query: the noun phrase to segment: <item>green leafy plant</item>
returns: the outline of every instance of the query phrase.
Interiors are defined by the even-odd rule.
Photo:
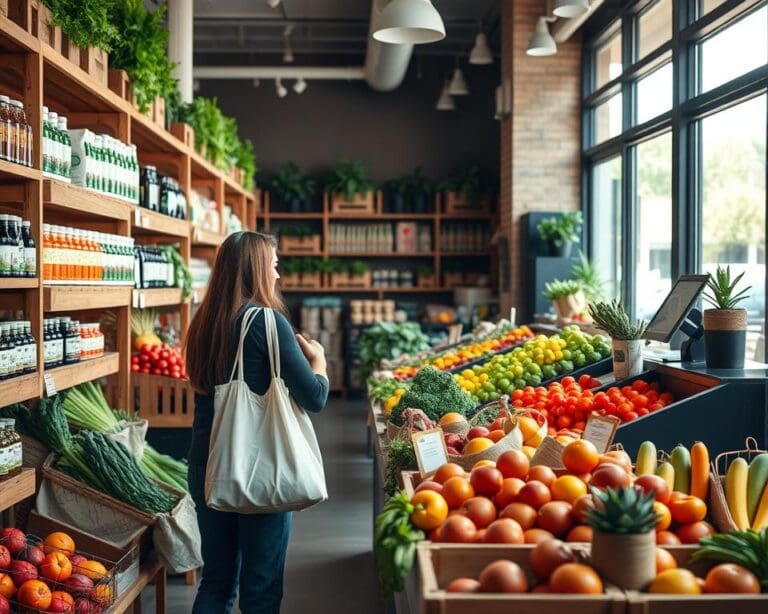
[[[294,258],[286,259],[281,261],[281,267],[283,275],[289,276],[294,275],[300,273],[300,264],[299,260]]]
[[[430,265],[419,265],[417,269],[417,274],[421,277],[429,277],[434,275],[434,267]]]
[[[255,155],[253,149],[253,145],[249,138],[240,141],[234,153],[234,165],[243,172],[242,185],[245,189],[250,190],[253,188],[258,170],[255,159]]]
[[[360,276],[365,274],[370,270],[368,265],[364,262],[358,260],[351,263],[349,267],[349,273],[354,276]]]
[[[631,486],[619,489],[608,488],[604,491],[592,487],[592,494],[596,501],[596,507],[587,512],[586,521],[593,529],[604,533],[623,534],[643,534],[654,530],[658,521],[658,515],[654,509],[654,492],[646,493],[637,488]]]
[[[726,533],[704,536],[699,542],[699,548],[692,556],[693,561],[705,560],[720,563],[732,563],[742,566],[755,574],[760,581],[763,594],[768,592],[768,526],[758,531],[751,529],[733,531]]]
[[[538,225],[537,229],[542,240],[549,241],[557,247],[561,247],[567,243],[575,242],[579,240],[579,233],[583,224],[583,217],[580,211],[568,212],[561,215],[543,219]]]
[[[581,283],[575,280],[570,280],[562,281],[557,279],[553,281],[546,283],[545,286],[544,296],[550,300],[555,300],[574,295],[583,290]]]
[[[109,60],[110,68],[126,70],[131,79],[133,92],[140,110],[144,112],[156,97],[165,97],[173,93],[177,88],[176,80],[172,76],[173,65],[167,56],[168,30],[162,26],[165,14],[165,5],[152,13],[145,8],[143,0],[124,0],[109,4],[110,20],[116,32],[112,38]]]
[[[421,330],[420,326],[413,322],[398,323],[392,322],[379,322],[362,332],[358,345],[359,354],[362,364],[363,379],[367,378],[377,367],[382,360],[398,358],[404,354],[413,354],[429,348],[428,338]]]
[[[616,300],[610,302],[601,302],[593,303],[588,306],[589,312],[595,324],[600,328],[606,331],[612,339],[619,340],[637,340],[641,338],[645,331],[646,327],[646,322],[639,320],[633,324],[620,301]]]
[[[410,496],[404,491],[395,494],[388,500],[380,514],[376,517],[374,532],[374,551],[377,567],[383,590],[386,596],[405,590],[405,579],[413,566],[415,559],[417,542],[425,538],[424,532],[413,527],[410,520],[412,513],[418,508],[410,502]],[[387,465],[394,464],[388,461]]]
[[[435,192],[435,186],[433,181],[427,177],[423,175],[421,167],[418,165],[410,175],[407,175],[400,180],[403,186],[404,194],[414,199],[420,195],[432,196]]]
[[[572,266],[571,272],[575,280],[580,283],[585,295],[588,300],[593,302],[603,300],[605,296],[604,282],[600,275],[598,268],[587,257],[581,249],[578,255],[579,261]]]
[[[333,193],[341,193],[349,201],[353,201],[357,193],[365,197],[376,188],[376,184],[370,178],[368,169],[361,163],[354,162],[347,160],[342,160],[337,165],[328,179],[326,180],[325,187],[326,192]]]
[[[405,179],[401,178],[402,179],[392,179],[388,180],[382,184],[382,188],[387,195],[390,196],[396,195],[405,196],[406,192],[407,185]]]
[[[272,188],[279,199],[284,203],[288,203],[295,199],[300,201],[305,202],[311,198],[315,191],[315,182],[311,179],[301,174],[297,165],[293,162],[289,162],[280,168],[273,178],[271,184]]]
[[[305,225],[298,225],[296,226],[288,226],[280,228],[278,232],[279,236],[294,237],[310,237],[320,234],[316,230],[309,226]]]
[[[475,164],[471,164],[460,167],[453,172],[443,181],[438,185],[439,189],[454,192],[461,193],[470,203],[476,203],[493,192],[493,188],[498,182],[494,183],[489,173]]]
[[[390,417],[390,421],[401,427],[403,411],[408,408],[420,409],[432,420],[437,422],[445,413],[456,412],[466,416],[475,407],[475,403],[470,395],[463,390],[450,373],[428,366],[420,369],[411,383],[410,389],[403,395],[398,403],[393,409]]]
[[[122,35],[111,21],[111,13],[113,9],[114,0],[45,0],[45,4],[50,10],[55,24],[61,27],[62,33],[68,37],[76,46],[83,48],[91,46],[109,51],[115,39]]]
[[[732,280],[731,274],[729,266],[724,268],[719,265],[714,276],[710,275],[707,284],[709,292],[704,294],[704,299],[717,310],[732,310],[737,308],[738,303],[749,297],[745,293],[751,289],[751,285],[743,289],[736,293],[736,287],[743,277],[744,272],[738,275]]]

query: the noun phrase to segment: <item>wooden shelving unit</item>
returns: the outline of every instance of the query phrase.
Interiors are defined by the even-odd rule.
[[[131,220],[132,230],[132,234],[135,236],[158,235],[168,237],[182,238],[187,239],[190,231],[190,226],[188,221],[170,217],[162,214],[137,207],[133,207]]]
[[[37,372],[0,381],[0,397],[3,401],[3,405],[22,402],[39,396],[40,392],[40,382],[39,373]]]
[[[198,228],[192,228],[192,242],[193,246],[202,247],[218,247],[223,241],[225,237],[223,235],[202,229]]]
[[[35,470],[32,468],[22,468],[20,473],[4,481],[0,490],[0,511],[7,509],[29,497],[34,496],[36,487],[35,478]]]
[[[39,278],[5,278],[0,280],[0,291],[7,290],[13,290],[37,288],[39,285]]]
[[[120,369],[120,354],[116,352],[106,352],[103,356],[46,370],[43,376],[52,380],[56,390],[61,391],[78,385],[78,384],[109,376],[118,373]]]
[[[132,306],[135,308],[152,308],[178,305],[182,304],[182,289],[178,288],[161,288],[157,289],[134,289],[132,295]]]
[[[57,312],[115,308],[122,307],[131,307],[131,293],[132,289],[130,286],[88,285],[43,285],[43,307],[45,312]]]
[[[62,212],[73,225],[79,221],[91,219],[96,220],[106,219],[122,222],[129,222],[133,207],[128,202],[98,193],[94,191],[60,181],[45,179],[43,183],[43,202],[47,211],[61,210]]]

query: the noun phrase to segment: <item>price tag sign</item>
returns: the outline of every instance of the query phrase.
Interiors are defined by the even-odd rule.
[[[420,473],[422,477],[437,470],[439,467],[447,462],[447,451],[444,441],[443,432],[441,428],[437,428],[428,430],[412,433],[412,439]]]
[[[594,444],[601,454],[607,451],[613,440],[617,429],[620,423],[620,419],[615,416],[603,416],[596,414],[591,414],[588,418],[582,437]]]
[[[509,317],[509,321],[513,327],[516,323],[516,308],[511,306],[510,311]]]
[[[132,308],[139,308],[139,300],[140,292],[133,290],[132,293]]]
[[[146,304],[146,295],[142,292],[140,292],[138,298],[138,307],[142,309],[145,308]]]
[[[57,394],[57,390],[54,379],[53,375],[49,373],[44,374],[44,380],[46,395],[47,397],[51,397]]]
[[[458,343],[461,337],[463,325],[461,324],[455,324],[448,327],[448,344],[454,344]]]

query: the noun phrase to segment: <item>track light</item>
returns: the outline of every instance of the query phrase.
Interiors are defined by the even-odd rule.
[[[273,9],[277,8],[280,4],[281,0],[267,0],[267,3],[269,7]]]
[[[549,31],[548,22],[556,21],[556,17],[540,17],[537,22],[536,29],[529,43],[526,53],[531,56],[548,56],[557,53],[557,46]]]
[[[588,0],[555,0],[553,12],[555,16],[563,18],[572,18],[580,16],[589,11],[590,7]]]
[[[373,38],[381,42],[393,44],[422,44],[435,42],[445,38],[445,26],[439,13],[432,4],[431,0],[393,0],[382,10],[377,23],[377,28],[373,33]]]
[[[475,44],[470,53],[469,59],[469,63],[475,65],[488,65],[493,63],[493,55],[488,45],[487,36],[482,32],[480,32],[476,35]]]
[[[443,111],[455,110],[455,103],[452,97],[449,92],[449,83],[446,79],[435,109]]]
[[[284,34],[284,46],[283,63],[294,63],[294,57],[290,43],[290,36],[293,30],[293,26],[294,25],[290,24],[285,27]]]
[[[301,94],[307,89],[307,84],[304,78],[300,77],[301,78],[297,79],[293,86],[293,89],[296,94]]]
[[[284,87],[282,83],[280,78],[275,79],[276,92],[279,98],[284,98],[288,93],[287,89]]]
[[[260,80],[257,78],[252,80],[252,85],[254,88],[258,88],[260,85]]]
[[[449,94],[452,96],[463,96],[469,94],[469,90],[462,70],[457,66],[454,71],[452,79],[449,86]]]

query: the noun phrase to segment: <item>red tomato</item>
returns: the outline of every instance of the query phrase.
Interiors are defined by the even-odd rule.
[[[158,368],[153,368],[151,371],[153,375],[162,375],[162,370],[161,370]]]
[[[172,354],[167,350],[165,349],[160,352],[159,352],[161,360],[162,359],[168,360],[166,359]]]
[[[140,360],[138,355],[137,354],[133,354],[131,357],[131,363],[134,364],[139,364]]]
[[[131,365],[131,371],[134,372],[139,372],[141,369],[139,365],[134,363],[134,364]]]
[[[157,367],[162,370],[167,370],[168,368],[168,361],[164,359],[160,359],[157,363]]]

